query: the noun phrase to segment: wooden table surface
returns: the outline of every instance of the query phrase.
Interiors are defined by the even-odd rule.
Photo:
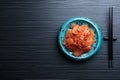
[[[98,80],[96,79],[103,80],[116,80],[120,79],[120,54],[119,56],[120,50],[120,26],[119,28],[120,22],[120,0],[0,0],[0,80],[34,80],[49,79],[53,80],[58,79],[68,79],[91,80]],[[57,33],[62,23],[66,20],[72,17],[79,16],[81,16],[89,18],[93,21],[97,23],[102,32],[103,37],[107,37],[108,35],[108,8],[113,6],[114,10],[114,21],[113,25],[114,27],[113,34],[116,39],[117,37],[117,41],[115,41],[113,47],[114,47],[113,51],[114,57],[113,64],[113,68],[109,69],[108,66],[108,58],[107,60],[108,54],[108,41],[103,41],[102,44],[100,51],[92,58],[89,61],[85,62],[77,62],[77,63],[69,60],[65,57],[62,54],[57,45]]]

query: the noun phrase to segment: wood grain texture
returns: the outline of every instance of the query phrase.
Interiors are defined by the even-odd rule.
[[[120,49],[119,51],[120,45],[120,26],[119,28],[120,22],[120,1],[118,0],[10,0],[12,1],[6,0],[1,0],[0,3],[0,72],[1,78],[0,80],[6,80],[4,79],[13,80],[33,80],[37,79],[38,80],[45,79],[49,79],[53,80],[58,79],[69,79],[90,80],[106,80],[116,80],[120,79]],[[59,29],[59,28],[64,21],[72,17],[77,16],[83,16],[91,19],[98,24],[99,28],[101,29],[102,33],[103,36],[107,37],[108,25],[108,8],[110,7],[113,6],[114,8],[114,36],[118,39],[114,44],[114,55],[113,66],[115,66],[111,69],[108,69],[107,52],[107,42],[103,41],[101,48],[97,55],[96,55],[91,59],[89,61],[80,63],[76,62],[73,62],[64,57],[58,47],[57,42],[57,33]]]

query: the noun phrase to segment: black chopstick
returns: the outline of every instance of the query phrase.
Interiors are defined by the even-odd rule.
[[[109,60],[108,65],[110,67],[114,67],[112,66],[113,58],[113,7],[112,7],[110,8],[109,9],[109,35],[108,33],[109,37],[109,39],[108,50],[109,48],[108,53],[108,62]]]

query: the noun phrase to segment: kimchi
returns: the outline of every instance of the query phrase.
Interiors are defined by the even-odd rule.
[[[90,50],[92,45],[94,42],[94,34],[92,30],[87,26],[89,25],[82,24],[84,25],[80,25],[73,23],[70,25],[70,29],[67,30],[63,41],[63,44],[66,48],[67,49],[72,52],[73,55],[78,57],[79,56],[84,53],[89,51]]]

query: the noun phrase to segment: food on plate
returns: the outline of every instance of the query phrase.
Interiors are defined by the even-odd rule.
[[[92,30],[87,26],[89,25],[83,24],[84,25],[79,25],[75,23],[73,23],[70,25],[70,29],[67,30],[63,41],[63,44],[66,48],[67,49],[72,52],[73,55],[77,57],[84,53],[89,51],[90,50],[92,45],[94,42],[94,34]]]

